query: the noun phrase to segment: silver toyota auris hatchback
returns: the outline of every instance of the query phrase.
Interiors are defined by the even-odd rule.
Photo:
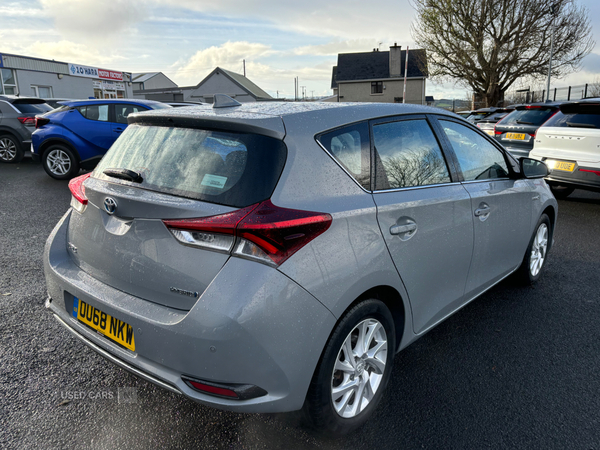
[[[557,204],[543,178],[548,174],[545,164],[529,159],[516,160],[497,143],[457,116],[438,109],[400,104],[288,103],[241,104],[218,95],[215,104],[129,115],[129,126],[92,173],[71,180],[72,206],[49,236],[44,257],[49,297],[46,304],[61,324],[87,345],[116,364],[153,383],[210,406],[240,412],[283,412],[303,409],[311,425],[335,434],[354,429],[369,417],[384,393],[396,353],[514,271],[525,282],[537,281],[550,249],[557,216]]]

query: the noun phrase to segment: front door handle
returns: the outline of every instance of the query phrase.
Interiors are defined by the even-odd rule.
[[[395,235],[399,235],[399,234],[415,232],[417,230],[417,226],[416,223],[408,223],[410,224],[402,225],[394,225],[390,227],[390,234]]]

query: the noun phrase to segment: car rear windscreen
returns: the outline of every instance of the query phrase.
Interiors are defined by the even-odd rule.
[[[511,113],[498,123],[498,125],[529,125],[540,126],[551,117],[555,110],[556,109],[537,108],[535,109],[529,109],[517,110]]]
[[[146,189],[234,207],[244,207],[268,199],[271,195],[283,169],[288,151],[283,142],[277,139],[257,134],[214,131],[188,128],[130,125],[110,149],[95,169],[92,176],[106,181],[126,184]],[[107,176],[103,172],[107,169],[127,169],[139,173],[143,180],[140,184]]]
[[[544,124],[545,127],[564,127],[587,128],[600,128],[600,109],[597,113],[590,114],[590,113],[577,113],[565,114],[560,111]]]
[[[46,103],[35,103],[13,102],[13,106],[18,109],[21,113],[26,114],[40,114],[45,113],[54,109]]]

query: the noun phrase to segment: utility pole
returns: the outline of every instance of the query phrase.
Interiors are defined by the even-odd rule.
[[[408,45],[406,49],[405,62],[405,68],[404,81],[403,94],[403,98],[402,103],[406,103],[406,93],[407,75],[408,59],[409,53],[409,49]]]
[[[550,92],[551,71],[552,69],[553,45],[554,36],[555,32],[555,16],[557,12],[557,4],[551,6],[550,11],[552,17],[551,21],[552,25],[551,44],[548,70],[547,89],[547,93],[546,102],[549,102]]]

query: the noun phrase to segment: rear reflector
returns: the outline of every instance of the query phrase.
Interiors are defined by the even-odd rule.
[[[35,124],[35,118],[33,117],[18,117],[18,119],[21,123],[25,125],[34,126]]]
[[[276,266],[281,264],[301,248],[328,229],[332,221],[330,214],[276,207],[269,199],[259,204],[221,215],[195,219],[171,220],[164,220],[165,225],[169,228],[174,237],[184,244],[216,250],[230,252],[236,239],[238,241],[232,253],[238,256]]]
[[[85,194],[85,188],[82,184],[90,177],[91,173],[88,173],[72,179],[68,185],[72,195],[71,202],[71,206],[80,213],[84,211],[88,203],[88,200]]]
[[[580,167],[579,171],[584,172],[593,173],[599,176],[600,176],[600,172],[599,170],[595,170],[581,169]]]
[[[187,380],[189,385],[195,389],[204,392],[215,395],[233,398],[238,399],[238,395],[232,390],[225,388],[209,385],[195,381]]]

